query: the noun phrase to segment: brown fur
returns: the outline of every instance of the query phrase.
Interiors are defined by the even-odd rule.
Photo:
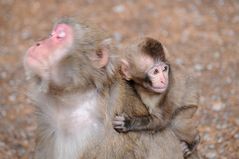
[[[112,121],[115,115],[126,111],[129,115],[136,116],[148,115],[147,111],[139,99],[130,85],[118,75],[117,53],[112,45],[103,45],[102,42],[107,38],[103,32],[80,22],[76,22],[73,20],[65,19],[58,22],[58,24],[67,24],[74,29],[74,44],[67,51],[68,55],[59,62],[58,67],[60,67],[57,74],[62,80],[63,85],[56,85],[51,79],[53,66],[45,69],[45,73],[49,73],[49,80],[44,79],[29,68],[27,63],[25,62],[26,71],[29,79],[32,83],[29,94],[36,106],[36,112],[38,125],[35,155],[35,159],[114,159],[154,159],[158,158],[163,159],[182,159],[182,154],[179,142],[170,128],[156,134],[144,133],[136,133],[120,134],[115,131],[112,126]],[[99,53],[101,49],[106,49],[109,55],[109,60],[106,66],[98,67],[102,57],[106,56],[104,52]],[[137,109],[134,105],[138,105]]]
[[[162,44],[156,40],[149,38],[143,38],[127,47],[123,59],[126,60],[126,66],[128,62],[128,72],[124,73],[124,69],[122,72],[123,76],[129,76],[128,80],[130,80],[136,91],[147,108],[150,114],[149,116],[134,116],[127,114],[123,114],[123,118],[115,118],[115,126],[116,130],[124,132],[132,131],[136,131],[141,133],[144,131],[159,131],[163,130],[167,127],[171,127],[174,132],[180,141],[186,142],[189,146],[189,150],[194,151],[199,141],[199,136],[197,128],[197,124],[192,118],[196,111],[198,107],[198,90],[195,83],[191,77],[179,70],[175,71],[170,66],[169,77],[169,86],[167,90],[163,93],[159,94],[149,90],[149,89],[144,87],[143,82],[145,79],[146,71],[148,71],[144,69],[143,63],[139,63],[139,57],[151,57],[155,63],[151,63],[151,67],[158,61],[169,63],[166,58]]]

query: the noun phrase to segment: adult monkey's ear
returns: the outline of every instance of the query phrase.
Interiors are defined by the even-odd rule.
[[[121,59],[121,72],[124,78],[125,79],[129,81],[129,79],[130,81],[132,77],[131,76],[129,68],[129,64],[127,60],[123,59]]]
[[[110,48],[112,44],[112,40],[109,38],[104,40],[103,40],[100,45],[98,49],[93,55],[93,57],[91,57],[92,62],[93,60],[93,65],[98,68],[101,68],[107,65],[109,60]]]

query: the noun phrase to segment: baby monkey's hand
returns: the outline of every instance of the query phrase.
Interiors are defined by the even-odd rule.
[[[119,115],[116,115],[114,119],[113,120],[113,126],[116,131],[120,133],[125,133],[129,131],[130,131],[130,124],[131,122],[129,117],[127,116],[129,115],[123,114]]]

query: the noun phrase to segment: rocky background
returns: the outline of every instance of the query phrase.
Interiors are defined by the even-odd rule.
[[[34,136],[36,125],[33,113],[33,108],[26,96],[27,83],[24,76],[24,70],[22,64],[22,59],[28,47],[38,40],[47,36],[52,27],[54,21],[60,17],[67,16],[84,17],[97,24],[106,30],[110,31],[118,46],[128,42],[133,38],[138,36],[147,35],[159,39],[166,45],[172,56],[174,64],[180,66],[185,66],[186,70],[194,75],[198,79],[201,89],[200,108],[196,115],[196,117],[200,123],[199,129],[202,139],[199,149],[203,158],[214,159],[239,159],[239,153],[239,39],[239,0],[233,0],[151,0],[44,0],[0,0],[0,159],[24,159],[31,158],[31,154],[34,146]]]

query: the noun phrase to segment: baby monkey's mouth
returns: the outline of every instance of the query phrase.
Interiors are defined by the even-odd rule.
[[[162,87],[155,87],[153,86],[150,88],[158,90],[164,90],[168,88],[166,86]]]
[[[166,89],[168,87],[164,86],[166,87],[151,87],[154,89]]]
[[[166,91],[167,90],[167,86],[158,87],[150,85],[147,85],[146,88],[151,90],[152,91],[156,93],[162,93]]]

